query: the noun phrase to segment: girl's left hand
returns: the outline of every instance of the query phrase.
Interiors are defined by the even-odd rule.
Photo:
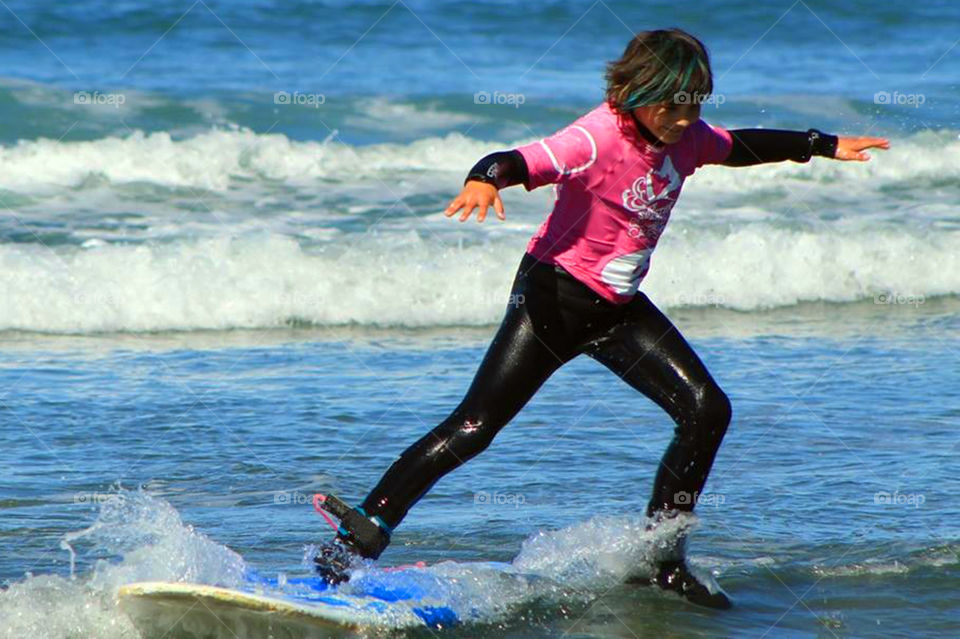
[[[846,161],[866,161],[870,159],[870,155],[861,151],[871,148],[889,149],[889,142],[886,138],[868,137],[839,137],[836,152],[834,159]]]

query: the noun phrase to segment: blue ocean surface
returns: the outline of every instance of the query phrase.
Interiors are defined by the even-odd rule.
[[[122,584],[151,579],[231,584],[247,569],[281,580],[309,575],[309,547],[331,536],[310,502],[317,491],[359,502],[403,449],[445,418],[462,398],[502,316],[524,247],[553,204],[551,189],[503,191],[507,220],[460,224],[441,215],[477,158],[549,135],[603,99],[603,70],[636,31],[677,25],[701,37],[711,51],[717,93],[701,116],[711,124],[887,136],[892,147],[863,164],[816,160],[739,169],[704,167],[688,182],[641,287],[686,336],[732,401],[734,417],[697,510],[688,550],[692,566],[716,580],[735,601],[732,611],[710,612],[621,579],[644,572],[656,544],[637,524],[673,425],[662,411],[596,363],[579,358],[556,373],[486,452],[440,481],[410,513],[379,562],[385,566],[425,561],[466,584],[454,606],[477,613],[472,624],[435,633],[453,637],[950,637],[960,632],[960,75],[959,6],[952,2],[896,3],[799,1],[682,6],[652,2],[547,0],[543,2],[188,0],[167,3],[8,1],[0,9],[0,529],[0,637],[141,637],[115,598]],[[549,584],[513,589],[452,562],[505,561]],[[213,615],[200,634],[231,636]]]

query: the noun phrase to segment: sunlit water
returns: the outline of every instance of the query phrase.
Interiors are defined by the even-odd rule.
[[[711,124],[889,136],[893,147],[864,165],[814,160],[743,169],[705,167],[687,182],[642,288],[681,328],[733,401],[734,419],[699,507],[689,547],[691,563],[730,592],[735,609],[717,614],[621,581],[625,574],[643,574],[662,540],[644,533],[640,516],[673,425],[659,409],[590,360],[577,360],[557,373],[485,453],[437,484],[400,527],[380,566],[426,560],[429,573],[463,576],[454,607],[478,609],[479,621],[444,635],[470,637],[955,636],[960,628],[958,512],[960,393],[960,130],[955,3],[728,3],[705,12],[616,0],[601,3],[339,2],[10,2],[4,4],[0,124],[0,637],[137,637],[114,597],[118,585],[148,578],[233,584],[250,568],[264,575],[305,575],[305,550],[331,533],[309,504],[314,491],[360,500],[403,448],[443,419],[463,395],[501,316],[525,244],[554,202],[551,189],[503,191],[507,221],[459,225],[440,214],[478,157],[553,133],[601,101],[603,63],[619,55],[633,30],[675,24],[699,34],[711,49],[718,98],[702,114]],[[482,571],[484,561],[513,562],[519,581]],[[204,632],[224,630],[212,617]]]
[[[653,632],[760,634],[765,632],[851,636],[945,629],[957,620],[957,406],[958,374],[956,303],[932,302],[925,308],[879,306],[807,308],[806,331],[792,336],[776,330],[785,321],[775,313],[738,316],[698,311],[678,312],[677,321],[733,400],[735,418],[710,479],[689,550],[694,565],[713,573],[738,604],[730,613],[700,611],[642,588],[617,586],[616,575],[642,569],[651,547],[637,524],[658,459],[670,435],[671,423],[659,409],[590,360],[577,360],[556,374],[484,454],[441,481],[411,513],[380,562],[513,560],[525,571],[548,576],[559,589],[495,590],[509,606],[489,606],[489,634],[507,636],[601,636]],[[359,500],[397,454],[456,404],[480,359],[489,330],[435,332],[300,331],[7,339],[2,362],[5,422],[2,446],[4,527],[0,571],[10,586],[0,596],[0,613],[12,636],[135,636],[111,597],[118,584],[149,578],[231,583],[244,563],[266,574],[304,575],[303,548],[330,533],[309,502],[312,493],[331,491]],[[497,582],[480,580],[473,595],[480,601]],[[73,580],[65,537],[77,555]]]

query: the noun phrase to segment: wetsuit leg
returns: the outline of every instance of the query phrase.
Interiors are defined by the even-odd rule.
[[[558,273],[555,266],[538,262],[531,255],[525,255],[515,278],[507,313],[481,364],[463,400],[445,420],[402,453],[363,502],[362,507],[369,517],[376,515],[393,529],[410,509],[441,477],[483,451],[498,433],[528,401],[555,370],[581,352],[584,336],[602,323],[612,307],[570,276]]]
[[[628,304],[623,319],[589,350],[588,354],[614,372],[631,386],[651,399],[666,411],[676,423],[674,436],[661,461],[654,482],[653,494],[647,508],[647,514],[651,516],[658,511],[691,511],[704,484],[731,417],[730,403],[696,354],[677,329],[643,293],[639,292]]]

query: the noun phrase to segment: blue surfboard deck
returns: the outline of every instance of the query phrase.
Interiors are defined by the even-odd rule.
[[[479,612],[465,606],[459,581],[431,567],[409,566],[390,569],[374,568],[358,571],[348,583],[333,587],[317,577],[279,579],[248,571],[242,583],[227,587],[215,585],[172,582],[141,582],[124,585],[118,591],[118,600],[138,628],[160,634],[169,632],[171,623],[187,624],[192,616],[209,617],[223,625],[234,623],[249,630],[252,622],[271,627],[288,626],[301,628],[358,629],[374,627],[393,628],[448,628],[479,617]],[[455,564],[458,569],[464,567],[499,577],[527,582],[538,578],[516,572],[511,564],[499,562]],[[203,625],[198,619],[193,625]]]

